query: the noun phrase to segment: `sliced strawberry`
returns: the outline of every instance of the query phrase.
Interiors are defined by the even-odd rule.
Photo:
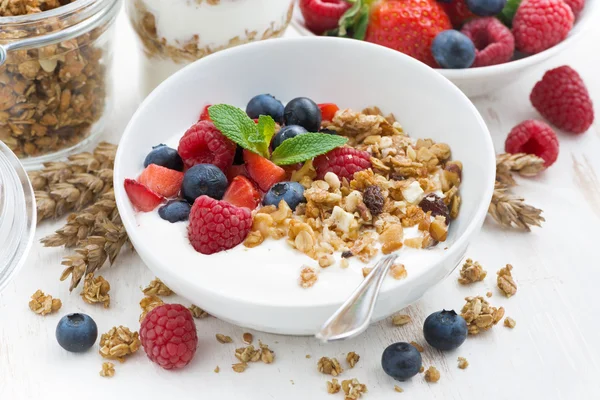
[[[205,121],[210,120],[210,117],[208,111],[209,107],[213,106],[211,104],[207,104],[203,109],[200,115],[199,120],[200,121]]]
[[[152,191],[142,184],[132,179],[125,179],[124,186],[126,192],[130,200],[135,208],[140,211],[147,212],[154,210],[163,200],[161,196]]]
[[[234,178],[224,195],[223,200],[233,205],[240,207],[246,207],[253,211],[261,202],[261,196],[255,185],[246,177],[239,175]]]
[[[257,154],[247,150],[244,150],[243,154],[246,168],[251,179],[255,181],[261,190],[268,191],[272,185],[285,179],[286,173],[284,169],[276,165],[269,160]]]
[[[138,178],[139,183],[156,193],[164,197],[175,197],[179,192],[183,181],[184,173],[170,169],[154,164],[149,164]]]
[[[321,111],[322,117],[322,121],[332,121],[337,111],[339,111],[339,107],[336,104],[332,103],[322,103],[317,105]]]
[[[240,176],[249,177],[248,173],[246,169],[245,165],[232,165],[227,171],[226,175],[228,182],[232,183],[232,181],[235,177]]]

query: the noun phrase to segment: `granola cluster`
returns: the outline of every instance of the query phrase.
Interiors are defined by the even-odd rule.
[[[496,308],[492,306],[481,296],[474,297],[466,297],[466,302],[461,311],[461,315],[467,323],[469,334],[474,335],[490,329],[500,321],[504,317],[505,311],[503,307]]]
[[[106,333],[102,334],[100,341],[100,347],[99,354],[104,358],[124,362],[126,357],[136,352],[140,348],[141,344],[138,332],[132,332],[129,328],[122,326],[114,327]]]
[[[261,361],[266,364],[270,364],[274,362],[275,354],[269,347],[269,346],[263,343],[259,339],[259,347],[255,349],[254,345],[250,345],[236,349],[234,355],[240,362],[232,365],[232,369],[236,372],[240,373],[245,371],[249,362],[257,362]]]
[[[46,295],[42,290],[38,290],[31,296],[31,300],[29,303],[29,308],[37,314],[44,316],[51,313],[58,311],[62,307],[62,303],[60,299],[54,298],[50,295]]]
[[[108,308],[110,304],[110,294],[108,293],[110,290],[110,285],[108,281],[101,276],[95,277],[93,273],[88,273],[84,280],[84,286],[81,295],[83,301],[89,304],[102,303],[104,308]]]
[[[482,266],[478,262],[468,258],[463,265],[460,271],[460,276],[458,279],[458,283],[465,285],[476,282],[483,281],[487,275],[487,271],[484,270]]]

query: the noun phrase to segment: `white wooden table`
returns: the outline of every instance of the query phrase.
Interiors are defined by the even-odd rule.
[[[140,289],[154,277],[135,253],[123,253],[114,267],[101,270],[111,284],[111,306],[109,310],[83,303],[76,291],[69,295],[67,282],[60,282],[62,249],[46,249],[36,242],[21,273],[0,296],[0,400],[79,398],[92,399],[257,399],[336,399],[343,395],[328,395],[325,388],[326,376],[317,372],[316,363],[321,355],[342,358],[351,350],[362,356],[356,367],[343,373],[342,379],[356,377],[370,388],[364,399],[410,398],[415,399],[600,399],[600,307],[596,296],[600,282],[600,262],[597,255],[600,226],[600,126],[597,122],[588,133],[578,137],[560,134],[561,147],[558,163],[536,179],[520,180],[518,191],[531,203],[543,209],[547,223],[528,234],[502,230],[489,220],[466,255],[480,261],[490,273],[486,282],[463,288],[456,281],[456,274],[431,290],[423,300],[405,310],[415,321],[410,325],[394,329],[389,322],[378,323],[357,339],[324,346],[311,337],[287,337],[251,332],[277,352],[274,365],[254,363],[242,374],[232,372],[234,344],[217,344],[215,333],[230,335],[240,347],[243,329],[212,318],[198,320],[199,347],[192,364],[180,372],[165,371],[148,361],[142,351],[116,367],[116,374],[111,380],[99,377],[102,360],[96,349],[83,354],[70,354],[59,347],[53,335],[58,319],[67,312],[84,312],[92,315],[103,333],[116,324],[138,329]],[[514,331],[499,325],[489,332],[469,339],[459,350],[445,354],[428,347],[423,355],[425,368],[434,364],[441,372],[441,381],[428,385],[421,374],[401,385],[405,393],[396,393],[393,389],[395,382],[381,371],[380,359],[383,349],[392,342],[417,340],[422,343],[421,321],[431,312],[445,308],[460,309],[467,295],[481,295],[492,290],[491,304],[505,306],[507,314],[518,322]],[[597,75],[600,54],[596,51],[600,33],[598,25],[586,38],[554,60],[518,80],[509,88],[475,102],[492,132],[498,151],[503,149],[504,138],[511,127],[525,119],[538,117],[528,101],[529,90],[545,69],[567,63],[575,67],[585,79],[596,102],[596,112],[600,116],[600,80]],[[116,109],[105,139],[116,142],[138,104],[136,42],[123,14],[118,21],[115,74]],[[41,317],[28,310],[29,296],[38,288],[62,299],[64,305],[58,314]],[[495,287],[495,272],[507,263],[513,264],[519,291],[512,299],[503,298]],[[63,222],[41,224],[35,239],[48,235]],[[465,356],[471,365],[466,370],[457,369],[457,356]],[[219,374],[212,372],[217,365],[222,369]]]

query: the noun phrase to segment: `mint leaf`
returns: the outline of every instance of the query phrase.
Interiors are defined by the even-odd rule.
[[[348,139],[341,136],[318,133],[306,133],[286,140],[274,150],[270,160],[278,165],[286,165],[293,164],[305,161],[326,153],[333,149],[344,145]]]
[[[260,150],[265,152],[268,156],[269,152],[269,146],[272,138],[275,133],[275,122],[272,117],[263,115],[259,115],[258,121],[257,130],[260,136],[261,143],[258,143],[257,146]]]
[[[215,125],[226,137],[242,147],[258,154],[264,157],[268,157],[268,150],[261,145],[264,141],[264,137],[259,133],[256,125],[253,120],[249,118],[243,110],[233,106],[225,104],[219,104],[209,107],[209,116]]]
[[[509,29],[512,25],[512,21],[517,10],[522,0],[508,0],[505,6],[501,12],[497,16]]]

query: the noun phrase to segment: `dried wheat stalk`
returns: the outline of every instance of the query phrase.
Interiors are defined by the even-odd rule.
[[[496,182],[494,193],[489,207],[488,212],[497,222],[503,226],[510,228],[519,228],[530,232],[530,226],[539,226],[546,220],[541,216],[542,210],[534,207],[525,203],[523,198],[508,193],[509,187],[499,182]]]
[[[513,177],[512,172],[516,172],[523,176],[535,176],[545,169],[544,160],[541,158],[531,154],[520,153],[514,154],[505,153],[497,156],[496,161],[496,181],[497,181],[508,186],[516,186],[516,182]]]

